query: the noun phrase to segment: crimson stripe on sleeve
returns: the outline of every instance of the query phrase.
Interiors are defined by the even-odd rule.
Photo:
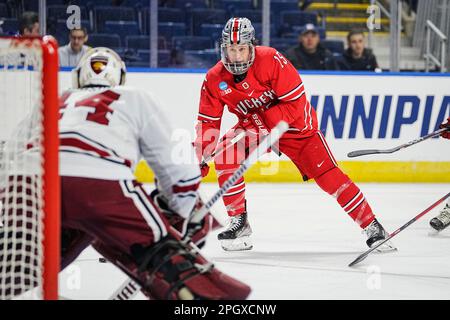
[[[192,191],[194,192],[198,190],[200,183],[200,182],[196,183],[191,185],[183,186],[174,185],[172,188],[173,193],[183,193]]]

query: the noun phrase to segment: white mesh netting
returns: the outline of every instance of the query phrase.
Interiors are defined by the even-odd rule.
[[[38,41],[25,40],[21,41],[0,38],[0,299],[24,298],[29,299],[42,298],[42,276],[43,254],[42,241],[43,237],[42,156],[43,148],[40,143],[42,131],[42,51]]]

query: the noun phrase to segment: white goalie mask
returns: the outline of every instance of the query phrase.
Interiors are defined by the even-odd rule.
[[[227,22],[222,32],[221,47],[221,60],[226,69],[231,73],[235,75],[245,74],[252,64],[253,64],[255,56],[255,51],[254,47],[255,43],[255,30],[248,18],[230,18]],[[232,56],[233,52],[232,51],[243,45],[248,47],[249,51],[246,59],[240,60]]]
[[[106,86],[111,87],[125,84],[126,68],[124,63],[118,54],[114,51],[108,48],[102,47],[97,47],[89,50],[80,60],[77,66],[72,72],[72,82],[73,88],[81,88],[89,86]]]

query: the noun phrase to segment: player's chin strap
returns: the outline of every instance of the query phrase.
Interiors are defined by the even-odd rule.
[[[270,133],[263,138],[261,142],[249,155],[241,164],[239,168],[235,171],[215,194],[200,208],[195,211],[190,218],[188,224],[192,226],[199,225],[214,204],[239,180],[252,164],[256,162],[261,154],[263,154],[277,142],[288,129],[288,123],[281,121],[272,129]],[[125,283],[110,297],[110,300],[127,300],[133,298],[137,293],[140,285],[128,278]],[[188,227],[188,231],[182,240],[183,244],[188,244],[195,250],[200,250],[191,241],[192,233]]]

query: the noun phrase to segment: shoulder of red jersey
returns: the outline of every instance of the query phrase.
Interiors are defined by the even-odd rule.
[[[268,60],[272,61],[274,56],[275,55],[277,51],[275,48],[264,46],[256,46],[255,49],[255,62],[259,60],[263,62]]]
[[[276,67],[278,62],[277,63],[276,57],[280,55],[280,54],[276,49],[272,47],[262,46],[255,46],[255,59],[254,64],[259,73],[265,74],[266,76],[270,76],[272,73],[272,69]]]
[[[289,61],[279,52],[275,48],[263,46],[257,46],[255,56],[255,71],[260,79],[264,80],[267,79],[272,82],[273,88],[278,95],[278,99],[286,102],[290,101],[294,101],[302,97],[305,93],[303,83],[297,71]]]
[[[275,48],[266,46],[256,46],[255,48],[256,56],[259,57],[257,56],[265,57],[265,56],[269,57],[273,57],[273,56],[277,51]]]
[[[230,79],[227,79],[233,76],[228,72],[220,60],[216,65],[209,69],[205,77],[204,84],[204,86],[207,86],[209,90],[215,91],[216,89],[214,88],[219,88],[219,84],[222,82]]]
[[[227,71],[221,61],[218,61],[214,66],[209,69],[206,75],[207,80],[209,81],[213,81],[219,79],[221,79],[223,76]]]

